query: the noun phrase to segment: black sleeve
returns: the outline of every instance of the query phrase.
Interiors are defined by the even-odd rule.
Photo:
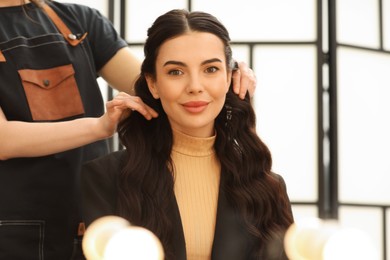
[[[81,172],[81,196],[83,220],[87,226],[99,217],[110,215],[115,215],[116,209],[116,200],[117,196],[116,187],[116,176],[119,170],[119,165],[118,152],[87,162],[83,166]]]
[[[76,15],[83,28],[86,28],[88,41],[90,45],[96,68],[97,72],[115,55],[118,50],[126,46],[127,46],[127,42],[121,38],[111,22],[97,10],[86,6],[80,5],[70,5]]]

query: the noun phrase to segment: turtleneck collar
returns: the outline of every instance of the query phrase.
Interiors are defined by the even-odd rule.
[[[204,138],[190,136],[178,131],[173,128],[173,152],[175,152],[187,155],[194,156],[208,156],[214,153],[214,146],[216,135],[210,137]]]

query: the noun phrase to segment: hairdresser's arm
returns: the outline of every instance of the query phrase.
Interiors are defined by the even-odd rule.
[[[76,148],[95,141],[107,138],[113,135],[120,120],[129,113],[130,109],[136,110],[145,116],[145,118],[150,119],[157,116],[155,112],[144,104],[138,97],[133,97],[123,93],[119,93],[115,98],[106,104],[107,112],[102,116],[98,118],[84,118],[61,122],[35,123],[16,121],[8,121],[0,107],[0,160],[4,160],[17,157],[34,157],[43,156]]]
[[[99,72],[99,75],[112,87],[118,90],[134,95],[134,83],[139,75],[140,71],[141,62],[132,52],[129,47],[124,47],[117,52],[103,67]]]

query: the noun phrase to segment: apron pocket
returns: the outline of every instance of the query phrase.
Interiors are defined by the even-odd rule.
[[[43,252],[44,234],[45,222],[38,220],[0,220],[0,259],[20,259],[43,260]]]
[[[74,75],[75,73],[72,64],[41,70],[25,69],[18,70],[19,75],[20,75],[33,120],[36,121],[50,121],[68,118],[84,114],[84,108]]]

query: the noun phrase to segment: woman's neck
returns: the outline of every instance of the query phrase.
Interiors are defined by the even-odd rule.
[[[207,138],[197,137],[191,136],[181,132],[173,129],[173,146],[172,150],[179,153],[192,156],[207,156],[214,153],[214,144],[216,137],[216,135]]]
[[[0,7],[5,7],[18,6],[23,5],[31,2],[28,0],[1,0],[0,3]]]

